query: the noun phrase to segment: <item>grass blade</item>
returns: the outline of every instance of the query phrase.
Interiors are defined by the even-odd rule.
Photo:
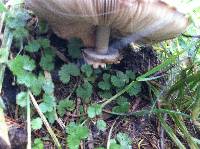
[[[178,127],[182,133],[184,138],[186,139],[191,149],[197,149],[198,147],[198,146],[195,141],[194,141],[192,136],[191,135],[188,131],[184,123],[183,122],[182,118],[180,116],[172,114],[169,115],[171,116],[173,120],[176,125],[177,127],[178,125]]]
[[[178,52],[177,54],[173,55],[170,57],[165,61],[161,64],[148,71],[148,72],[138,77],[137,78],[136,80],[138,81],[151,80],[150,78],[148,79],[147,77],[157,72],[171,64],[175,62],[177,57],[181,55],[184,51],[180,51],[182,52]]]
[[[162,126],[166,132],[174,142],[180,149],[186,149],[186,148],[177,137],[174,133],[174,131],[165,121],[161,115],[158,116],[158,117],[160,121]]]
[[[27,137],[27,149],[31,149],[31,116],[30,103],[30,99],[28,93],[27,95],[27,132],[28,136]]]

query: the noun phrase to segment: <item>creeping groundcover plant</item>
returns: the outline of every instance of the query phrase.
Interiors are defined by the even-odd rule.
[[[179,0],[175,2],[168,0],[61,0],[54,1],[50,0],[10,0],[6,1],[0,0],[0,121],[0,148],[26,148],[30,149],[59,148],[80,149],[78,148],[100,149],[167,148],[196,149],[200,148],[200,71],[199,65],[200,59],[200,3],[196,0]]]

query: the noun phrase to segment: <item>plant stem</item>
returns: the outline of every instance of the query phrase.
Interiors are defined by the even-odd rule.
[[[158,116],[160,122],[162,126],[165,130],[169,136],[174,142],[177,146],[178,147],[181,149],[187,149],[185,147],[177,137],[174,133],[173,129],[168,125],[160,114]]]
[[[3,36],[2,43],[0,50],[4,50],[5,51],[0,60],[2,59],[1,63],[0,64],[0,97],[1,99],[1,95],[3,83],[5,70],[6,66],[5,63],[7,62],[13,38],[13,34],[10,32],[9,31],[7,27],[4,30]],[[0,107],[0,137],[7,143],[8,147],[8,148],[12,148],[11,147],[8,134],[8,128],[6,123],[5,120],[4,112],[2,108]],[[2,32],[3,22],[4,24],[5,13],[3,13],[1,17],[0,28],[0,32]]]
[[[102,103],[101,107],[103,108],[108,104],[112,102],[114,100],[123,94],[127,91],[134,85],[138,82],[137,81],[133,81],[122,90],[112,97],[104,102],[105,103]]]
[[[8,59],[9,53],[11,46],[13,38],[13,34],[12,33],[8,33],[8,30],[5,29],[4,33],[4,38],[2,42],[2,45],[0,50],[5,50],[5,55],[2,56],[2,59],[6,60],[1,62],[3,63],[0,63],[0,98],[1,96],[2,88],[3,84],[4,76],[6,66],[5,63],[6,63]],[[5,121],[4,113],[2,108],[0,106],[0,130],[1,132],[0,137],[2,134],[2,137],[0,138],[4,139],[4,140],[10,148],[10,143],[8,135],[8,128]]]
[[[118,113],[110,111],[104,110],[103,111],[103,112],[114,115],[121,116],[126,116],[128,117],[133,116],[137,117],[138,116],[142,116],[156,114],[172,114],[180,116],[182,116],[187,119],[192,119],[192,116],[189,115],[184,113],[173,110],[163,109],[152,109],[154,110],[149,109],[147,110],[140,110],[132,112],[126,113]],[[200,118],[195,119],[198,120],[200,120]]]
[[[28,91],[30,98],[34,106],[42,120],[48,131],[54,142],[59,149],[62,149],[61,145],[58,140],[56,136],[51,127],[46,118],[40,109],[38,104],[37,103],[37,102],[33,95],[30,91]]]
[[[27,95],[27,132],[28,136],[27,143],[27,149],[31,149],[31,118],[30,103],[30,99],[28,93]]]
[[[198,147],[197,143],[193,141],[193,138],[190,133],[187,129],[187,127],[186,127],[184,122],[183,124],[183,120],[182,117],[174,114],[170,114],[170,115],[174,122],[181,132],[183,138],[185,138],[187,142],[191,149],[197,149]]]
[[[4,59],[5,59],[4,63],[0,63],[0,95],[1,93],[2,87],[4,76],[5,69],[6,67],[5,63],[6,63],[8,59],[9,53],[11,46],[13,38],[13,34],[11,33],[9,33],[8,38],[9,39],[4,39],[3,43],[2,42],[2,46],[0,50],[5,50],[6,55],[3,55]],[[8,42],[4,42],[5,40]]]

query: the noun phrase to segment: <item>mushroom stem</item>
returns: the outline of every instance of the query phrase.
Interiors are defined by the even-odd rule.
[[[110,27],[106,26],[99,26],[97,27],[96,36],[96,51],[101,54],[106,54],[108,51],[109,40],[110,34]]]

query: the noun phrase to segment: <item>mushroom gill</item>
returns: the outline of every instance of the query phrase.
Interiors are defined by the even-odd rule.
[[[126,42],[147,43],[152,43],[174,38],[185,30],[188,24],[188,18],[177,10],[173,5],[173,1],[163,0],[55,0],[26,0],[26,4],[41,18],[47,20],[56,34],[64,39],[68,39],[72,37],[78,37],[82,39],[86,47],[83,51],[83,56],[87,63],[92,64],[95,68],[100,66],[104,67],[106,63],[117,63],[121,59],[118,50],[109,45],[109,38],[118,36],[116,37],[127,39]]]

